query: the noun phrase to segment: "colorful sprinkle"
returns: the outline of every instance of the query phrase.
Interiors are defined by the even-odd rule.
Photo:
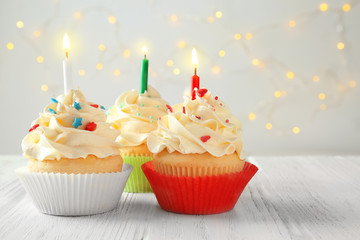
[[[198,95],[199,97],[203,97],[208,91],[207,89],[203,88],[204,89],[199,89],[198,91]]]
[[[138,111],[137,116],[140,116],[140,113]]]
[[[159,117],[158,120],[161,120],[161,117]]]
[[[125,105],[124,101],[123,103],[120,104],[119,108],[122,109]]]
[[[153,116],[148,117],[151,119],[153,119]]]
[[[92,104],[89,106],[95,107],[93,108],[98,108],[100,106],[97,104]]]
[[[150,98],[153,96],[149,95],[147,96]]]
[[[77,102],[74,101],[73,105],[75,109],[79,111],[81,108],[80,104],[81,103]]]
[[[183,108],[183,113],[186,114],[186,110],[184,105],[183,107],[182,110]]]
[[[39,127],[39,124],[35,124],[35,125],[31,127],[28,131],[30,132],[34,130],[38,127]]]
[[[220,102],[220,106],[223,106],[222,102],[221,104]]]
[[[105,107],[101,105],[100,104],[100,108],[103,110],[105,110]]]
[[[229,123],[229,119],[225,119],[227,120],[224,122]]]
[[[76,128],[77,128],[82,125],[82,118],[81,117],[79,118],[75,117],[75,119],[72,125],[73,126]]]
[[[157,108],[159,108],[159,105],[154,106]]]
[[[51,102],[55,103],[59,103],[58,102],[55,98],[51,98]]]
[[[85,129],[89,131],[94,131],[96,129],[97,125],[96,123],[92,122],[91,122],[87,124]]]
[[[201,120],[201,117],[199,116],[194,116],[198,119]]]
[[[153,120],[151,120],[150,123],[153,123]]]
[[[160,118],[156,118],[157,122],[159,119]]]
[[[173,113],[173,110],[171,106],[170,105],[166,105],[166,106],[170,112],[171,113]]]
[[[206,136],[203,136],[200,138],[202,142],[206,143],[211,137],[208,135],[204,135]]]
[[[56,114],[56,111],[50,108],[48,109],[49,111],[50,112],[54,114]]]
[[[215,100],[218,100],[218,96],[215,96]]]
[[[141,107],[144,107],[144,104],[142,102]]]

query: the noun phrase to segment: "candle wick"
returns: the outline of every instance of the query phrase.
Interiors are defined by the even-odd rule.
[[[196,76],[197,73],[197,68],[195,66],[194,72]]]
[[[144,54],[144,59],[146,59],[146,54]]]
[[[66,50],[66,60],[68,60],[68,52]]]

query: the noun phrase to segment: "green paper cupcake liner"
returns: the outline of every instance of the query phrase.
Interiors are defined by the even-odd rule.
[[[133,170],[129,178],[124,190],[125,192],[134,193],[142,193],[153,192],[152,188],[143,172],[141,168],[141,165],[149,161],[153,161],[153,157],[149,156],[133,155],[129,155],[123,154],[122,156],[124,163],[130,164],[133,166]]]

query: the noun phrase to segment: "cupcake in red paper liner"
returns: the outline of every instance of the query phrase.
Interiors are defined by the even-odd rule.
[[[154,160],[143,165],[142,168],[150,183],[161,207],[168,211],[187,214],[214,214],[231,210],[235,205],[240,195],[249,181],[257,171],[257,167],[245,161],[242,156],[243,141],[240,121],[230,113],[229,108],[217,97],[213,97],[210,92],[205,89],[199,89],[195,101],[186,96],[184,103],[175,106],[173,112],[161,118],[158,123],[158,128],[149,135],[147,143],[149,150],[154,153]]]

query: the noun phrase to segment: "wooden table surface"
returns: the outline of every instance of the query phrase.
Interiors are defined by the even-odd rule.
[[[159,206],[153,194],[123,194],[118,206],[115,210],[103,214],[81,217],[59,217],[42,214],[37,211],[14,173],[14,169],[26,164],[26,160],[19,156],[0,156],[0,239],[125,239],[182,239],[186,240],[191,239],[360,239],[360,156],[349,156],[345,157],[335,156],[312,156],[250,157],[249,160],[259,166],[260,170],[247,186],[234,209],[224,214],[201,216],[180,215],[163,211]]]

